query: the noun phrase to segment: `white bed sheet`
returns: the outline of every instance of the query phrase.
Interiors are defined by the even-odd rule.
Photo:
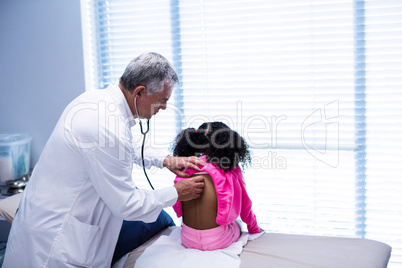
[[[240,256],[241,262],[240,268],[264,267],[269,268],[273,267],[278,268],[305,268],[310,267],[341,268],[378,268],[387,267],[391,252],[391,246],[377,241],[364,239],[321,236],[298,235],[274,233],[267,233],[253,241],[249,241]],[[168,235],[175,228],[181,227],[169,227],[146,243],[125,256],[121,260],[115,264],[113,268],[134,268],[135,262],[148,246],[154,242],[160,235]],[[163,267],[170,267],[168,263]]]

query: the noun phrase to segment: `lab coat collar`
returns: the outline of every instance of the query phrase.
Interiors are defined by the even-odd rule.
[[[120,110],[123,114],[126,122],[130,128],[134,126],[136,124],[135,119],[129,107],[126,99],[123,93],[118,85],[109,85],[107,89],[106,88],[107,91],[115,101],[117,103]]]

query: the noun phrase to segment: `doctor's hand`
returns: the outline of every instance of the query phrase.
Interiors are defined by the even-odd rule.
[[[184,179],[176,183],[174,186],[176,188],[178,195],[178,201],[187,201],[200,197],[204,187],[204,180],[203,176],[195,176],[188,179]]]
[[[178,176],[183,177],[189,177],[189,174],[182,171],[188,168],[191,168],[197,171],[201,171],[200,170],[199,166],[204,166],[205,162],[199,158],[194,156],[188,157],[178,157],[168,156],[164,159],[163,164],[163,166],[166,167],[172,172]]]

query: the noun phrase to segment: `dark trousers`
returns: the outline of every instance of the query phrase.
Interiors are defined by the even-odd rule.
[[[112,261],[112,265],[122,257],[129,252],[133,250],[141,245],[150,239],[159,232],[163,229],[169,226],[175,226],[174,222],[170,215],[163,210],[162,210],[156,221],[151,223],[145,223],[141,221],[123,221],[122,227],[119,236],[115,249]]]

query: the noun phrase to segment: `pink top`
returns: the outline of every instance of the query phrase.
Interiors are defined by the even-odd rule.
[[[256,217],[252,210],[252,203],[246,191],[243,176],[240,167],[225,172],[225,171],[217,167],[216,164],[206,163],[206,165],[201,168],[201,172],[207,172],[211,177],[214,183],[216,191],[218,204],[218,211],[216,219],[216,223],[220,225],[227,225],[236,220],[240,214],[242,221],[246,223],[249,233],[258,233],[260,229],[257,223]],[[183,216],[181,201],[178,201],[173,207],[178,217]],[[188,169],[185,171],[191,175],[198,172],[192,169]],[[186,178],[179,177],[177,176],[173,183],[176,183]],[[206,160],[206,156],[202,156],[201,159]]]

